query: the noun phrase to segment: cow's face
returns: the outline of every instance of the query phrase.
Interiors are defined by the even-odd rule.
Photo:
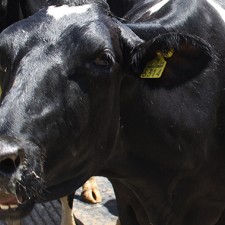
[[[106,160],[117,139],[119,120],[119,98],[121,51],[118,35],[120,31],[115,26],[111,26],[109,31],[108,23],[113,19],[108,15],[107,6],[103,4],[88,4],[81,6],[52,6],[27,19],[14,24],[2,33],[0,39],[0,68],[2,92],[0,114],[0,207],[8,210],[0,210],[0,218],[21,216],[34,200],[47,200],[60,197],[78,188],[90,176],[102,166]]]

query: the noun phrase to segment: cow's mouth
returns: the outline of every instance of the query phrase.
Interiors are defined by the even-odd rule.
[[[1,219],[5,219],[9,218],[12,219],[16,219],[22,217],[28,213],[32,209],[34,204],[33,202],[29,200],[25,200],[22,196],[17,196],[12,194],[0,193],[0,217]]]
[[[18,197],[14,195],[10,194],[2,193],[0,193],[0,212],[1,210],[5,211],[3,210],[15,209],[19,207],[19,206],[22,202],[23,201],[22,197]]]

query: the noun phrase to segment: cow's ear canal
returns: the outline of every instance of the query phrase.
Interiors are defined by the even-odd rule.
[[[131,57],[130,72],[129,70],[130,75],[135,76],[146,81],[150,86],[155,87],[166,87],[170,88],[184,83],[195,77],[200,75],[207,68],[213,57],[213,54],[209,45],[200,39],[195,37],[189,36],[185,36],[177,34],[168,34],[157,37],[153,40],[146,42],[135,49]]]

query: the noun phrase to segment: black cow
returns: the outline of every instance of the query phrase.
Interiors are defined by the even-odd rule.
[[[0,34],[0,54],[1,78],[3,94],[1,99],[0,118],[1,153],[0,172],[1,205],[15,204],[18,209],[0,210],[0,218],[17,218],[25,214],[35,202],[40,202],[62,197],[74,191],[90,176],[101,175],[108,177],[112,183],[116,194],[121,224],[134,225],[225,225],[225,205],[224,182],[225,166],[224,145],[225,123],[224,119],[225,103],[224,62],[225,58],[224,41],[224,7],[221,2],[210,0],[180,0],[142,1],[131,9],[120,22],[111,13],[107,4],[102,0],[65,1],[58,0],[34,15],[13,25]]]
[[[28,17],[32,15],[37,12],[46,5],[47,1],[45,0],[40,0],[36,1],[32,0],[21,1],[17,0],[6,0],[0,2],[0,32],[5,28],[13,23]],[[92,177],[87,181],[86,181],[82,187],[82,198],[85,202],[92,203],[96,203],[101,202],[101,196],[96,183],[94,177]],[[73,213],[72,209],[73,207],[73,203],[74,193],[69,196],[61,198],[62,208],[62,216],[61,225],[69,225],[74,223],[73,218]],[[13,221],[12,224],[15,225],[20,224],[20,221]],[[11,225],[11,221],[8,221],[7,225]],[[12,204],[11,207],[15,207]],[[113,6],[113,1],[112,4]]]
[[[13,203],[18,202],[20,201],[18,200],[14,197],[14,199],[10,199],[10,196],[8,199],[8,196],[4,194],[2,194],[1,197],[2,201],[0,200],[1,203],[0,204],[1,209],[5,211],[8,210],[14,210],[14,212],[16,207],[17,209],[17,205]],[[98,189],[96,193],[95,191],[95,187],[96,188],[95,186],[93,190],[92,191],[92,195],[94,191],[96,196],[95,202],[98,202],[99,201],[99,197],[100,197],[98,193]],[[9,142],[8,144],[13,145],[14,143],[10,141]],[[86,196],[87,194],[85,191],[84,195]],[[6,161],[6,164],[10,163]],[[62,198],[63,202],[65,202],[64,198],[63,200]],[[89,189],[93,187],[88,187]],[[67,207],[64,203],[64,206]],[[4,60],[3,58],[0,60]],[[19,158],[21,157],[17,158],[17,161]],[[14,161],[13,164],[15,163]],[[15,166],[14,164],[13,167]],[[35,176],[37,179],[36,175]],[[38,186],[37,189],[39,188]],[[91,201],[93,200],[88,200]],[[27,10],[26,12],[28,12]],[[92,180],[91,182],[93,182]],[[66,222],[65,224],[67,224]],[[15,195],[16,197],[16,194]]]

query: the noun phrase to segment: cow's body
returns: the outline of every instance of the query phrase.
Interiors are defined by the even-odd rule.
[[[151,224],[156,225],[223,225],[225,221],[223,213],[225,209],[225,161],[224,148],[225,122],[224,118],[225,104],[224,62],[225,58],[224,41],[224,11],[222,3],[209,0],[188,1],[182,0],[142,1],[127,12],[121,23],[113,16],[104,2],[87,0],[63,5],[63,1],[55,1],[53,5],[42,10],[33,16],[6,29],[0,36],[0,63],[2,70],[3,95],[0,110],[1,157],[0,164],[2,198],[0,204],[16,203],[15,195],[23,204],[15,211],[0,212],[0,217],[20,217],[35,201],[45,201],[61,197],[73,192],[89,177],[98,174],[108,177],[112,183],[116,194],[121,225]],[[141,79],[144,70],[147,75],[153,75],[144,66],[159,58],[167,63],[159,79]]]
[[[159,10],[151,14],[148,8],[139,7],[125,15],[131,28],[144,40],[149,40],[165,33],[175,32],[199,37],[212,47],[212,61],[205,71],[184,84],[176,83],[182,75],[177,72],[177,78],[169,80],[172,71],[164,71],[165,83],[159,80],[145,79],[134,79],[130,76],[124,81],[121,106],[121,120],[123,136],[123,149],[133,154],[124,159],[120,171],[123,171],[125,179],[113,181],[119,207],[120,215],[122,224],[201,225],[220,225],[225,224],[225,200],[224,189],[225,181],[223,177],[225,173],[224,137],[225,133],[224,113],[225,107],[224,91],[225,83],[224,70],[225,50],[224,46],[225,38],[225,2],[205,1],[159,1],[153,6],[149,2],[149,8]],[[178,58],[171,70],[180,71],[179,64],[184,63]],[[193,70],[198,67],[198,63],[193,62]],[[186,76],[191,75],[188,66]],[[159,3],[165,3],[158,7],[154,7]]]

